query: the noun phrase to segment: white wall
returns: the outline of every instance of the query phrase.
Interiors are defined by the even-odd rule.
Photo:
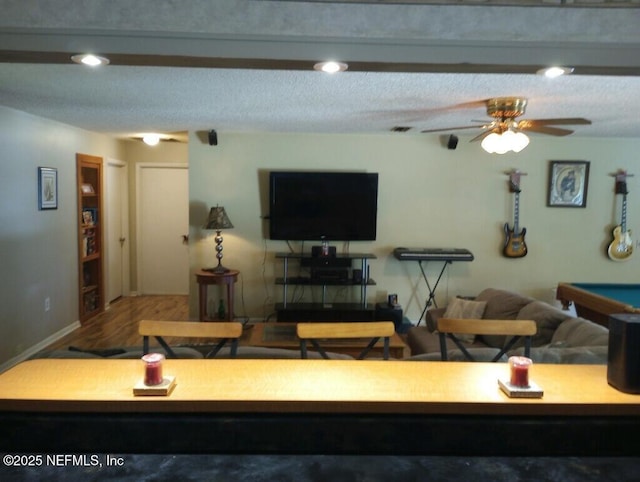
[[[105,136],[75,128],[0,106],[0,262],[2,275],[0,279],[0,365],[26,352],[49,338],[66,330],[78,322],[78,309],[76,163],[75,156],[78,152],[105,157],[121,158],[119,143]],[[58,210],[38,211],[37,170],[38,166],[58,168]],[[44,299],[50,297],[50,311],[44,311]]]
[[[370,292],[370,301],[383,301],[388,293],[397,293],[406,315],[415,322],[420,315],[428,293],[416,262],[398,262],[391,254],[396,246],[419,247],[458,247],[470,249],[476,257],[473,262],[451,264],[436,292],[439,304],[456,295],[474,295],[486,287],[508,288],[551,302],[555,285],[560,281],[640,282],[640,255],[625,263],[613,263],[603,252],[610,239],[610,228],[619,215],[614,203],[614,179],[608,175],[621,168],[637,175],[629,180],[628,226],[640,233],[640,160],[636,155],[640,148],[640,139],[593,139],[532,136],[531,145],[520,154],[490,155],[461,135],[457,150],[448,150],[441,145],[439,137],[413,134],[345,135],[219,133],[219,146],[212,147],[192,135],[189,146],[192,256],[191,271],[215,263],[212,233],[200,230],[210,206],[224,205],[235,227],[224,233],[224,265],[241,270],[241,280],[236,287],[236,314],[259,318],[269,315],[282,290],[273,285],[274,276],[281,276],[281,264],[273,258],[276,251],[288,251],[285,242],[265,239],[261,216],[267,214],[265,174],[271,169],[362,170],[379,173],[378,239],[374,242],[352,242],[350,252],[373,252],[379,258],[371,262],[371,275],[378,284]],[[548,208],[546,204],[549,160],[590,160],[590,178],[586,208]],[[527,228],[528,255],[521,259],[507,259],[501,255],[504,222],[513,223],[513,196],[508,190],[506,170],[517,169],[528,174],[521,181],[520,224]],[[429,263],[427,271],[432,285],[440,269],[440,263]],[[192,276],[191,314],[195,316],[197,290]]]

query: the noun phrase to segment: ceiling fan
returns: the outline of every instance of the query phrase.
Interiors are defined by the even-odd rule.
[[[478,125],[453,127],[438,129],[422,130],[423,133],[482,128],[482,133],[473,138],[470,142],[482,140],[484,149],[490,152],[504,153],[497,150],[489,151],[486,145],[500,138],[519,139],[518,150],[510,148],[506,149],[518,152],[528,144],[528,139],[521,131],[527,131],[556,136],[567,136],[575,131],[564,128],[554,127],[554,125],[590,125],[591,121],[584,118],[561,118],[539,119],[528,119],[516,120],[526,112],[527,98],[515,97],[498,97],[484,101],[488,115],[493,118],[490,122]]]

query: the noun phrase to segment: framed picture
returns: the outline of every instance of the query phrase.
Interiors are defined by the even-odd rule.
[[[94,189],[92,185],[88,183],[83,183],[81,186],[81,190],[83,194],[93,194],[95,193]]]
[[[56,168],[38,167],[38,177],[39,209],[41,210],[58,209],[58,193],[57,172]]]
[[[552,207],[575,207],[582,208],[586,207],[589,172],[589,161],[550,161],[549,168],[549,181],[547,206]]]

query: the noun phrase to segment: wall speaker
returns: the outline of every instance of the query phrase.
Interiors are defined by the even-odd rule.
[[[609,340],[608,349],[607,380],[610,385],[621,391],[629,393],[640,393],[640,349],[640,315],[630,314],[612,314],[609,319]]]
[[[212,129],[208,133],[208,137],[209,145],[212,146],[216,146],[218,143],[217,135],[216,131]]]
[[[450,135],[447,142],[447,148],[451,150],[455,150],[457,146],[458,142],[458,137],[454,135]]]

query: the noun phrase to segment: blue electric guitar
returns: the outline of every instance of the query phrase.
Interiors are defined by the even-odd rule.
[[[521,191],[519,184],[519,180],[521,173],[515,171],[510,174],[510,178],[509,182],[510,192],[514,193],[515,197],[514,202],[514,224],[512,230],[507,222],[504,226],[505,240],[503,248],[503,255],[509,258],[520,258],[526,256],[528,250],[525,242],[526,228],[519,228],[519,195]]]
[[[625,261],[631,258],[633,251],[633,242],[631,238],[631,230],[627,229],[626,220],[627,198],[626,173],[616,175],[616,195],[621,194],[622,198],[621,223],[613,229],[613,239],[608,247],[607,253],[610,259],[614,261]]]

